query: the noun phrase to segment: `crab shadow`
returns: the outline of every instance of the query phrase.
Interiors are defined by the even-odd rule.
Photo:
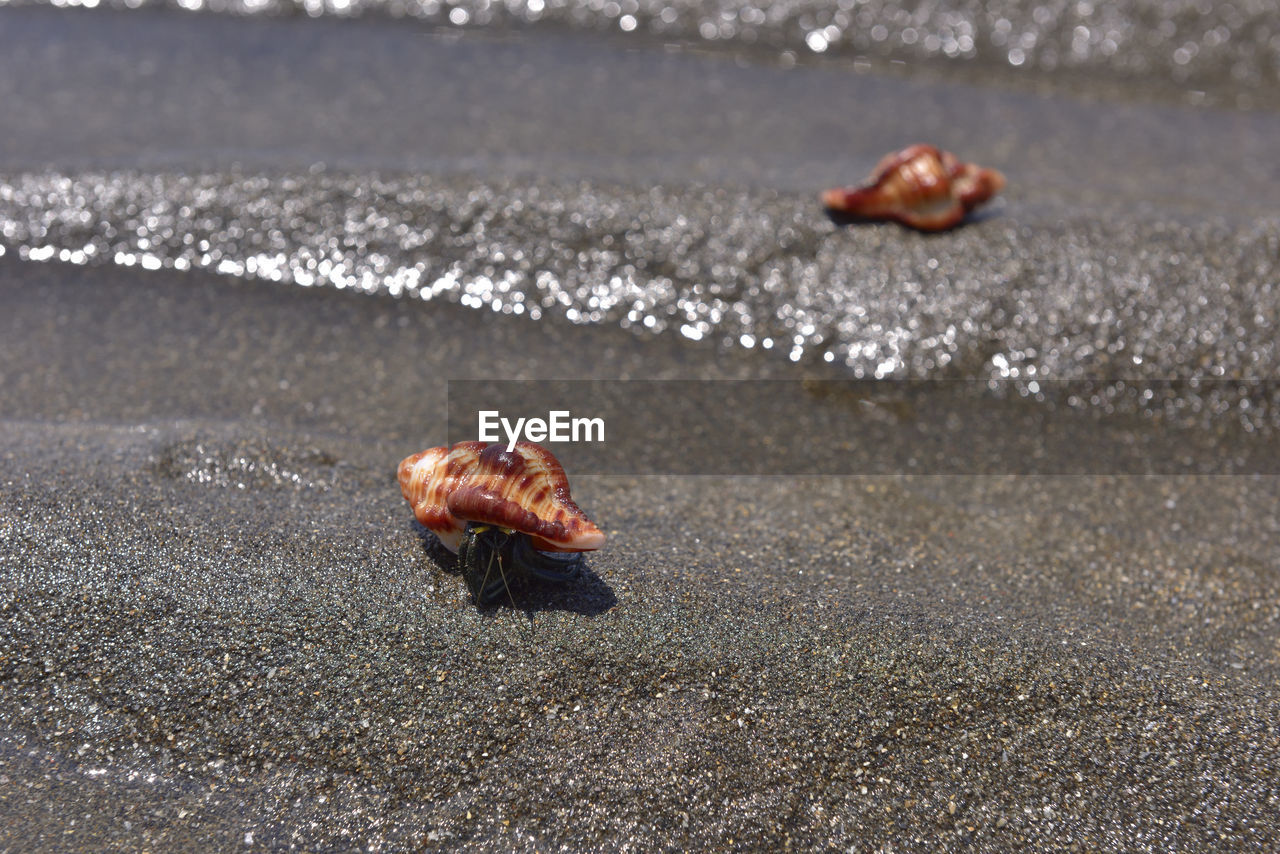
[[[944,229],[923,231],[905,226],[899,226],[906,230],[929,236],[945,234],[958,230],[970,225],[975,225],[1002,216],[1001,208],[993,207],[968,212],[960,221]],[[886,220],[863,217],[831,209],[824,209],[825,214],[833,224],[840,227],[885,224]]]
[[[504,609],[521,611],[530,616],[540,612],[562,611],[588,616],[597,616],[610,610],[619,603],[612,587],[591,569],[585,558],[578,561],[574,577],[562,583],[554,583],[528,577],[511,579],[509,595],[492,602],[475,605],[483,613],[492,613]],[[416,532],[428,557],[444,573],[454,578],[465,590],[465,582],[455,554],[444,547],[436,536],[422,526],[415,523]]]

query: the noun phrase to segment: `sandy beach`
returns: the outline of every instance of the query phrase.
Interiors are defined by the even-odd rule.
[[[841,75],[820,67],[779,68],[728,56],[625,49],[567,32],[443,36],[393,24],[0,8],[0,93],[8,115],[0,155],[0,851],[447,850],[1260,851],[1280,845],[1280,488],[1273,418],[1277,241],[1274,113],[1033,94],[1026,89],[859,74],[841,95],[820,88]],[[754,435],[786,443],[848,419],[850,466],[882,464],[877,474],[706,474],[687,428],[698,401],[674,399],[653,430],[663,475],[590,464],[569,472],[574,498],[610,537],[569,585],[516,584],[512,603],[478,609],[447,552],[415,521],[394,480],[400,458],[444,440],[450,380],[833,380],[885,361],[892,343],[892,376],[939,382],[884,420],[796,381],[752,409]],[[942,130],[1013,177],[990,216],[933,238],[889,227],[841,229],[804,206],[816,188],[865,171],[884,148]],[[991,380],[994,355],[1069,381],[1237,379],[1243,390],[1165,413],[1056,408],[1060,434],[1043,469],[1018,468],[1036,404],[974,403],[942,382]],[[911,471],[923,429],[948,423],[948,412],[988,452],[982,469]],[[849,129],[824,109],[899,103],[906,92],[928,98],[942,113],[885,112],[881,126]],[[647,285],[656,332],[607,306],[627,276]],[[348,265],[349,287],[288,278],[325,250]],[[1136,436],[1150,443],[1138,458],[1176,461],[1145,476],[1101,453]],[[739,339],[800,334],[797,359]],[[505,292],[493,285],[517,252],[537,262]],[[386,283],[422,260],[421,290]],[[463,64],[453,92],[422,85]],[[564,58],[617,60],[590,76]]]
[[[475,370],[517,377],[531,356],[594,352],[599,372],[626,371],[638,357],[681,363],[680,347],[607,350],[590,330],[512,323],[466,309],[185,276],[4,263],[4,363],[33,367],[4,381],[4,802],[6,843],[17,849],[336,848],[629,846],[712,847],[935,847],[1241,847],[1270,844],[1277,748],[1274,477],[574,477],[574,495],[611,536],[574,585],[520,589],[519,608],[476,609],[446,555],[411,519],[388,466],[432,428],[444,390],[434,371],[462,340]]]

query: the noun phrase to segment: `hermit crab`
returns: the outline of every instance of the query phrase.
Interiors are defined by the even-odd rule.
[[[822,195],[822,202],[830,212],[858,220],[891,220],[921,231],[938,231],[948,229],[960,223],[970,211],[989,200],[1003,189],[1006,180],[1000,172],[961,161],[951,153],[926,144],[917,144],[882,158],[864,186],[826,190]]]
[[[435,534],[446,548],[457,554],[460,569],[478,605],[490,603],[507,590],[509,596],[508,576],[526,573],[546,581],[564,581],[572,577],[581,552],[600,549],[606,537],[572,500],[563,468],[550,452],[534,443],[520,442],[511,447],[480,442],[462,442],[451,447],[434,447],[403,459],[398,468],[398,481],[419,522]]]

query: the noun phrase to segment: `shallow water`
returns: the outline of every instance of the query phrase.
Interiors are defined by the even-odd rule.
[[[743,51],[792,65],[799,58],[844,58],[865,67],[898,63],[950,73],[1012,75],[1046,85],[1140,87],[1199,104],[1209,100],[1243,106],[1276,103],[1276,83],[1280,81],[1280,38],[1273,5],[1263,0],[1222,4],[1175,0],[1128,0],[1103,4],[1085,0],[1052,0],[1031,4],[1000,0],[960,0],[940,5],[881,0],[609,0],[345,0],[47,0],[54,7],[162,8],[187,12],[218,12],[246,16],[305,16],[343,19],[364,16],[410,19],[416,23],[471,30],[567,29],[615,36],[619,45],[655,46],[672,42]]]
[[[452,301],[473,308],[704,340],[729,350],[761,350],[786,363],[846,369],[851,376],[1041,380],[1275,377],[1280,356],[1270,318],[1280,313],[1280,219],[1268,202],[1280,193],[1280,170],[1270,152],[1280,126],[1277,114],[1033,95],[1014,89],[880,77],[833,65],[785,69],[718,56],[631,49],[583,35],[541,31],[504,39],[484,32],[449,38],[404,21],[252,18],[26,8],[4,10],[5,101],[12,131],[0,146],[0,248],[18,258],[153,269],[208,269],[227,276]],[[819,188],[857,180],[883,151],[917,138],[932,139],[1008,174],[1010,189],[970,226],[924,237],[893,226],[838,228],[815,204]]]

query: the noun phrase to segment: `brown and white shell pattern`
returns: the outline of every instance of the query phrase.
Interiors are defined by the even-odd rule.
[[[961,161],[951,153],[926,144],[916,144],[882,158],[873,171],[868,183],[863,186],[828,190],[821,196],[826,209],[859,219],[872,220],[892,220],[922,231],[943,230],[958,225],[971,210],[989,200],[1005,187],[1005,178],[1000,172]]]
[[[452,515],[447,508],[447,498],[464,474],[475,467],[466,465],[464,445],[481,443],[459,443],[456,463],[450,468],[449,461],[451,453],[447,446],[433,447],[405,458],[398,466],[398,480],[404,497],[411,504],[418,522],[435,534],[450,551],[457,552],[466,524]]]
[[[509,452],[504,445],[462,441],[451,448],[439,446],[408,457],[399,464],[398,477],[403,496],[409,501],[419,522],[438,536],[445,546],[456,553],[468,521],[513,529],[531,536],[533,547],[545,551],[584,551],[598,549],[604,544],[605,536],[571,499],[566,475],[558,460],[547,450],[533,443],[520,442]]]

